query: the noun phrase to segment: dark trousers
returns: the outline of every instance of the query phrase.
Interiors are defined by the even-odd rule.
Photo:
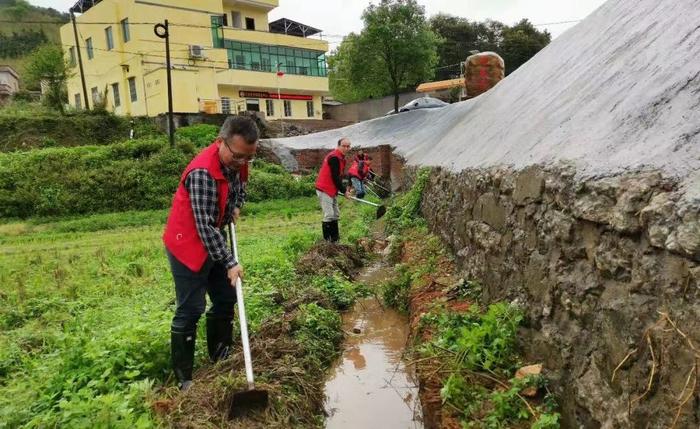
[[[181,263],[166,249],[167,254],[175,284],[177,307],[171,326],[171,331],[175,333],[189,334],[195,332],[198,320],[204,312],[206,307],[206,301],[205,294],[208,294],[212,304],[207,312],[207,319],[233,319],[236,300],[235,290],[230,284],[225,266],[208,258],[199,272],[194,272]]]

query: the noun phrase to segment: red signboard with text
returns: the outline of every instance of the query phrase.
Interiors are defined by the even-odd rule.
[[[313,97],[309,95],[289,94],[282,93],[278,95],[277,93],[273,93],[258,91],[239,91],[239,96],[242,98],[254,98],[292,100],[312,101]]]

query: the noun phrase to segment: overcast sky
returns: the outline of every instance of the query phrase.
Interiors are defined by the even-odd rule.
[[[441,12],[468,18],[472,20],[483,20],[488,18],[511,24],[527,17],[533,24],[540,24],[583,19],[606,0],[418,0],[419,3],[425,5],[428,17]],[[338,36],[362,29],[361,12],[370,4],[370,0],[280,0],[280,7],[271,12],[271,20],[285,17],[322,29],[332,43],[331,47],[335,47],[340,40]],[[76,0],[28,0],[32,4],[66,11]],[[574,24],[558,24],[538,27],[548,29],[555,38]]]

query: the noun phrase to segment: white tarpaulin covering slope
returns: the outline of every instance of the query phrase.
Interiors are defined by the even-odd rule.
[[[638,168],[659,168],[667,174],[685,178],[686,190],[697,187],[700,168],[700,0],[610,0],[576,26],[565,33],[489,92],[475,99],[439,109],[408,112],[322,133],[271,141],[293,149],[332,148],[340,136],[348,136],[355,146],[368,147],[388,143],[412,165],[442,166],[458,171],[468,168],[508,165],[518,168],[534,164],[573,162],[583,175],[611,174]]]

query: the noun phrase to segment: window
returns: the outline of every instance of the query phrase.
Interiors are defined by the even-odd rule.
[[[112,88],[114,103],[114,107],[119,107],[121,104],[119,89],[119,87],[118,83],[114,83],[112,84]]]
[[[114,44],[112,28],[110,25],[109,27],[105,28],[105,34],[106,40],[107,50],[111,50],[114,48]]]
[[[129,77],[128,80],[129,91],[130,95],[130,99],[132,102],[136,102],[138,98],[137,97],[136,81],[135,77]]]
[[[121,26],[122,36],[124,43],[129,42],[130,40],[130,31],[128,18],[124,18],[126,19],[121,20]]]
[[[284,100],[284,116],[287,117],[291,117],[292,115],[292,107],[291,100]]]
[[[93,59],[94,57],[94,52],[93,47],[92,38],[87,38],[86,41],[86,48],[88,59]]]
[[[252,18],[247,17],[245,20],[246,24],[246,29],[249,30],[255,30],[255,20]]]
[[[224,40],[222,45],[228,50],[228,62],[230,68],[271,72],[283,71],[287,74],[326,77],[327,72],[324,52],[302,49],[295,49],[278,46],[272,46]]]
[[[266,102],[266,108],[267,116],[270,117],[274,116],[274,104],[273,100],[269,99],[267,99]]]
[[[69,52],[69,56],[70,66],[75,66],[76,64],[76,54],[75,47],[70,47]]]
[[[82,109],[81,95],[82,94],[78,93],[74,95],[74,97],[75,105],[76,109]]]
[[[91,87],[91,92],[93,105],[98,104],[100,101],[100,97],[99,92],[97,87],[93,87],[92,89]]]
[[[313,101],[307,101],[307,115],[309,118],[313,118],[314,116],[314,105]]]
[[[228,97],[221,97],[221,109],[223,114],[229,114],[231,113],[231,109],[230,98]]]
[[[223,26],[228,26],[228,14],[224,13],[222,16],[222,22]]]
[[[242,13],[233,11],[232,14],[232,24],[234,28],[242,28],[242,19],[241,14]]]
[[[260,110],[260,103],[258,99],[246,99],[246,110],[248,111],[259,112]]]
[[[224,48],[225,46],[224,36],[223,29],[223,18],[220,14],[215,16],[211,16],[211,27],[213,43],[213,48]]]

